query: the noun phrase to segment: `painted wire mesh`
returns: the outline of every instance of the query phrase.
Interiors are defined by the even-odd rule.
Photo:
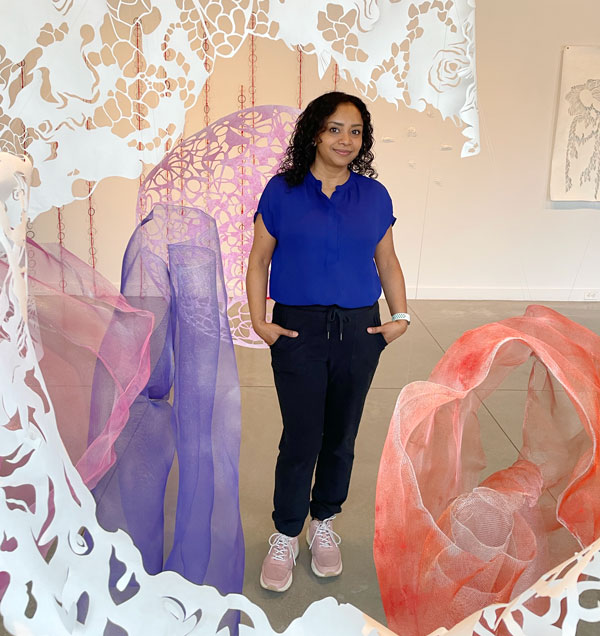
[[[575,551],[572,536],[582,545],[588,545],[600,534],[600,451],[597,440],[600,429],[600,337],[549,308],[531,305],[524,316],[486,325],[465,333],[445,354],[426,382],[414,382],[405,387],[399,396],[382,457],[377,485],[375,558],[384,606],[391,629],[406,636],[426,634],[441,626],[450,627],[487,604],[507,601],[524,590],[551,566],[559,563]],[[530,362],[522,430],[524,439],[517,462],[479,482],[485,464],[478,414],[482,401],[496,389],[515,368]]]
[[[122,293],[131,305],[155,314],[155,326],[150,342],[151,373],[149,381],[133,405],[130,418],[117,444],[117,462],[95,490],[99,519],[109,529],[123,528],[129,532],[142,554],[146,568],[151,573],[166,569],[177,571],[193,582],[214,585],[221,593],[240,592],[243,578],[244,551],[238,499],[238,470],[240,435],[240,393],[232,341],[227,319],[225,288],[215,221],[200,210],[178,206],[157,205],[134,232],[125,253],[122,274]],[[177,502],[173,546],[165,549],[164,522],[164,502],[167,479],[176,454],[178,475]]]

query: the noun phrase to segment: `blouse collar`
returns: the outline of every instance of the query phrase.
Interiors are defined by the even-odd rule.
[[[322,192],[322,181],[316,178],[309,169],[305,178],[305,182],[312,185],[318,192]],[[355,177],[355,173],[351,170],[349,171],[349,177],[343,184],[336,186],[335,191],[340,191],[348,187],[350,183]]]

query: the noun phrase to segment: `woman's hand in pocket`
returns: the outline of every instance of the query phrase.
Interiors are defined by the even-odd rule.
[[[275,323],[271,323],[263,321],[253,326],[253,327],[258,336],[262,338],[268,346],[272,346],[279,338],[282,335],[292,338],[298,337],[298,332],[287,329]]]
[[[403,335],[406,331],[408,327],[408,323],[404,320],[398,320],[396,321],[390,321],[385,323],[380,326],[376,326],[367,328],[367,332],[371,334],[381,333],[388,344]]]

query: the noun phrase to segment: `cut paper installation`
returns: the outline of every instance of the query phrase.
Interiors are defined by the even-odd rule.
[[[479,139],[475,67],[475,0],[337,0],[327,3],[298,0],[162,0],[101,0],[86,4],[85,12],[73,1],[37,0],[27,3],[6,3],[0,25],[0,151],[29,154],[34,164],[30,217],[88,195],[88,187],[109,176],[138,177],[144,164],[155,165],[182,133],[186,111],[195,104],[208,76],[220,59],[235,56],[250,35],[282,41],[318,58],[320,76],[332,64],[369,99],[381,98],[422,111],[430,104],[462,127],[465,138],[463,157],[479,152]]]
[[[493,323],[467,332],[447,351],[426,382],[411,382],[400,393],[382,456],[377,486],[374,554],[385,611],[391,628],[404,636],[422,636],[441,626],[449,628],[488,604],[507,603],[534,583],[549,568],[573,553],[573,545],[588,546],[600,535],[600,337],[551,309],[530,305],[524,316]],[[523,443],[518,461],[480,481],[480,474],[485,465],[477,414],[482,402],[517,366],[531,362],[523,427]],[[547,603],[526,603],[526,610],[542,615],[547,611]]]
[[[93,491],[98,505],[98,518],[105,529],[126,529],[142,554],[147,572],[156,573],[163,569],[165,489],[176,454],[178,471],[177,504],[173,544],[164,564],[165,569],[177,571],[193,582],[210,584],[223,593],[242,591],[244,564],[244,549],[238,498],[238,473],[241,427],[240,394],[235,357],[226,315],[226,298],[216,221],[198,209],[157,205],[134,232],[124,256],[121,290],[130,305],[154,315],[154,328],[150,342],[151,373],[147,384],[133,404],[128,423],[116,443],[116,463]],[[104,387],[111,378],[97,375],[94,384],[94,413],[102,410]]]
[[[555,201],[600,201],[600,46],[566,46],[563,51],[562,74],[552,165],[550,190],[551,199]]]
[[[150,173],[139,189],[137,217],[142,219],[159,203],[170,203],[202,209],[215,219],[220,239],[231,331],[234,343],[250,347],[265,347],[264,343],[252,330],[245,289],[245,277],[253,234],[253,219],[259,197],[269,178],[275,174],[286,148],[297,117],[300,110],[285,106],[260,106],[235,112],[215,122],[203,130],[179,142]],[[178,232],[177,225],[186,222],[185,216],[173,214],[169,221],[169,229],[161,220],[144,227],[144,240],[156,250],[163,250],[170,239],[170,232]],[[167,262],[167,254],[159,254]]]
[[[580,636],[596,634],[600,621],[600,538],[591,545],[559,565],[543,576],[531,587],[509,603],[492,605],[468,617],[450,630],[441,627],[429,636],[494,636],[501,633],[510,636]]]
[[[97,522],[95,501],[69,457],[60,436],[49,391],[41,371],[33,338],[35,315],[28,305],[27,287],[26,234],[28,184],[33,175],[31,162],[0,152],[0,254],[8,266],[4,271],[0,291],[0,516],[2,523],[0,542],[0,613],[5,629],[12,634],[51,634],[55,636],[81,634],[113,636],[214,635],[225,636],[230,633],[231,617],[243,612],[247,618],[239,628],[240,635],[276,636],[263,611],[240,594],[221,595],[214,587],[194,584],[171,570],[151,575],[144,570],[141,555],[125,531],[108,532]],[[389,632],[349,604],[340,605],[331,597],[315,603],[285,631],[286,636],[338,634],[346,636],[383,636]],[[185,267],[174,286],[185,282]],[[140,373],[142,383],[148,379],[148,367]],[[152,349],[152,340],[141,348]],[[105,364],[99,353],[98,366]],[[144,317],[143,311],[131,309]]]

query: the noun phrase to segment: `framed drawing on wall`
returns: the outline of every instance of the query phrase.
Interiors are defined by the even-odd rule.
[[[552,162],[550,186],[550,198],[554,201],[600,201],[600,46],[565,46],[563,54],[562,76]]]

